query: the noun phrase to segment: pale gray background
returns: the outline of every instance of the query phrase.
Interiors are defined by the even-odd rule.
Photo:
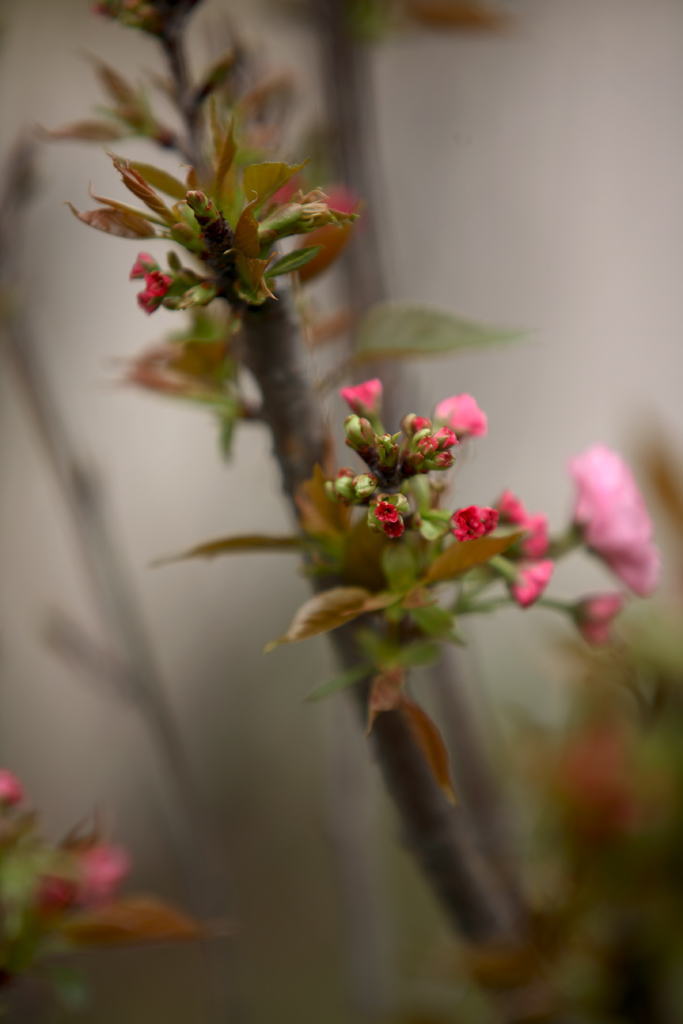
[[[529,328],[529,341],[506,350],[408,366],[415,411],[426,412],[441,396],[469,390],[489,414],[490,435],[468,455],[458,477],[458,501],[486,504],[506,485],[561,527],[572,506],[566,459],[598,439],[627,453],[655,416],[679,439],[683,434],[681,371],[683,231],[683,5],[677,0],[514,0],[508,30],[490,37],[417,31],[385,41],[373,59],[383,179],[380,195],[392,294],[439,305],[488,322]],[[220,464],[213,425],[202,413],[115,385],[118,363],[178,324],[177,313],[141,314],[127,273],[139,246],[86,229],[60,204],[65,198],[86,209],[88,181],[102,194],[122,194],[100,147],[64,142],[42,152],[42,188],[30,215],[26,240],[29,307],[44,359],[70,428],[101,469],[121,539],[161,664],[199,773],[229,827],[231,844],[253,900],[277,905],[280,923],[250,937],[262,953],[273,942],[272,986],[293,984],[287,949],[288,921],[306,933],[297,899],[289,906],[286,880],[264,884],[278,858],[305,858],[306,841],[318,842],[324,798],[321,785],[335,705],[310,708],[300,698],[331,669],[322,640],[262,657],[262,643],[281,632],[307,591],[290,556],[242,558],[149,570],[150,560],[207,538],[244,530],[286,531],[287,518],[265,434],[251,427],[239,434],[233,463]],[[133,713],[103,701],[43,646],[40,632],[47,610],[61,607],[101,636],[68,520],[5,364],[0,385],[0,759],[19,773],[56,834],[97,803],[116,809],[119,834],[132,846],[140,876],[149,887],[168,862],[159,806],[165,787]],[[0,63],[0,104],[3,150],[22,126],[36,122],[52,127],[80,117],[102,97],[80,52],[92,51],[134,74],[156,58],[147,41],[88,14],[85,3],[26,1],[5,6],[6,31]],[[563,690],[547,654],[562,629],[545,613],[511,613],[476,627],[473,653],[504,728],[507,706],[528,701],[541,716],[556,712]],[[300,78],[305,113],[315,110],[315,40],[265,4],[206,1],[193,32],[193,53],[199,62],[214,18],[229,5],[247,34],[278,67],[294,67]],[[600,570],[577,560],[556,574],[558,595],[610,581]],[[325,913],[302,942],[302,959],[335,949],[337,921]],[[318,867],[321,898],[333,916],[330,869]],[[150,150],[136,142],[117,148],[145,159]],[[318,1020],[297,1008],[282,1020]]]

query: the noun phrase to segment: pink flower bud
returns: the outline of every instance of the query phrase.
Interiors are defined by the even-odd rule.
[[[413,413],[404,417],[401,423],[402,429],[410,439],[423,430],[431,430],[432,424],[431,420],[426,417],[419,416]]]
[[[459,542],[474,539],[487,535],[494,530],[498,522],[498,512],[491,508],[473,505],[455,512],[451,519],[451,531]]]
[[[428,458],[439,450],[439,442],[433,436],[429,435],[420,440],[417,445],[417,450],[426,458]]]
[[[527,516],[522,525],[527,532],[520,544],[520,548],[524,555],[531,559],[542,559],[548,551],[550,544],[548,529],[548,517],[542,513],[536,514]]]
[[[0,769],[0,804],[4,807],[14,806],[20,803],[24,798],[24,790],[22,785],[18,778],[7,769]]]
[[[549,559],[519,567],[517,583],[510,584],[510,592],[517,603],[523,608],[528,607],[541,597],[549,583],[554,569],[554,562]]]
[[[122,881],[129,871],[131,866],[130,859],[125,849],[119,846],[100,845],[92,847],[80,854],[80,863],[81,875],[79,887],[79,900],[83,905],[90,906],[109,902],[114,898]]]
[[[383,388],[382,383],[377,377],[355,386],[340,389],[340,395],[346,401],[353,412],[360,416],[367,417],[373,417],[378,415],[381,407]]]
[[[580,632],[586,641],[593,646],[607,645],[610,641],[610,628],[613,621],[623,608],[625,601],[624,595],[608,592],[594,595],[583,600],[576,606],[575,611],[576,622]]]
[[[161,304],[162,299],[166,294],[170,286],[173,282],[173,278],[158,271],[145,272],[145,289],[137,294],[137,298],[139,305],[143,308],[146,313],[150,314],[156,310]]]
[[[443,427],[433,435],[437,441],[440,450],[446,450],[458,444],[457,438],[454,432],[448,427]]]
[[[522,502],[509,490],[505,490],[499,499],[496,504],[502,522],[519,525],[527,521],[528,514]]]
[[[450,468],[454,461],[454,457],[451,452],[445,451],[439,451],[430,459],[430,468],[442,470]]]
[[[387,501],[379,501],[374,510],[376,518],[381,522],[394,524],[398,522],[399,518],[399,512],[395,505]]]
[[[630,468],[616,453],[602,445],[596,445],[570,461],[570,470],[577,487],[574,522],[581,530],[586,543],[632,591],[642,596],[649,596],[658,585],[661,565],[659,553],[652,540],[652,523]]]
[[[486,436],[488,429],[488,423],[486,415],[479,408],[474,398],[468,394],[448,397],[438,404],[435,410],[435,419],[451,429],[459,436]]]
[[[146,274],[154,271],[158,271],[158,265],[153,256],[147,253],[140,252],[130,272],[129,279],[131,280],[144,278]]]

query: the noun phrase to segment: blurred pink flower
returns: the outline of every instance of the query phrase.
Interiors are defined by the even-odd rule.
[[[85,905],[95,905],[111,901],[115,896],[122,881],[129,871],[131,866],[130,858],[124,847],[109,845],[94,846],[80,854],[80,863],[81,875],[79,889],[79,901]]]
[[[7,769],[0,769],[0,804],[7,807],[19,804],[24,798],[24,790],[22,785],[18,778]]]
[[[548,528],[548,517],[543,513],[529,514],[521,501],[509,490],[505,490],[496,504],[502,522],[516,525],[527,531],[527,535],[521,540],[519,547],[523,555],[531,559],[541,559],[547,553],[550,543]]]
[[[487,415],[478,406],[474,398],[467,393],[456,396],[452,396],[441,401],[435,409],[435,419],[455,432],[459,437],[468,436],[486,436],[488,429]]]
[[[575,613],[577,626],[585,640],[590,644],[596,646],[608,644],[610,640],[610,628],[613,620],[621,611],[625,602],[624,595],[612,592],[606,592],[587,597],[576,606]]]
[[[375,378],[357,385],[340,389],[340,395],[346,401],[353,412],[360,416],[371,417],[378,415],[381,407],[383,388],[381,380]]]
[[[552,576],[554,568],[554,562],[549,559],[519,567],[517,582],[510,585],[510,591],[515,601],[523,608],[528,607],[540,598],[548,585]]]
[[[570,471],[578,488],[573,520],[581,530],[586,543],[630,589],[641,596],[647,596],[653,592],[659,582],[660,570],[660,555],[652,540],[652,523],[630,468],[616,453],[602,445],[597,445],[570,460]]]
[[[526,536],[520,541],[520,549],[526,557],[533,559],[541,559],[547,553],[550,543],[548,528],[548,518],[543,512],[527,516],[521,525],[527,532]]]

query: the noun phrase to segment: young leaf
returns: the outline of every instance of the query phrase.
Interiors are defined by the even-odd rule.
[[[89,211],[79,211],[68,201],[67,204],[72,212],[78,219],[94,228],[119,237],[137,239],[155,237],[156,232],[152,225],[140,216],[126,211],[106,207]]]
[[[95,909],[84,911],[68,919],[62,928],[63,933],[73,946],[117,946],[147,942],[196,940],[203,937],[205,931],[200,925],[172,907],[152,897],[130,897]]]
[[[353,685],[370,674],[373,669],[370,664],[362,664],[343,671],[315,689],[305,698],[306,702],[312,702],[317,701],[337,693]]]
[[[396,599],[394,594],[373,594],[363,587],[335,587],[317,594],[303,604],[296,614],[287,632],[278,639],[267,644],[263,652],[268,653],[281,644],[295,643],[332,630],[368,612],[375,611],[385,607]]]
[[[249,552],[255,552],[292,551],[301,548],[304,542],[299,537],[283,537],[252,534],[218,539],[197,546],[181,554],[156,560],[152,565],[156,567],[171,564],[190,559],[205,558],[212,558],[226,554]]]
[[[427,571],[425,578],[425,582],[431,583],[454,578],[468,570],[487,561],[494,556],[500,554],[506,550],[524,535],[524,530],[504,537],[483,537],[473,540],[453,543],[450,547],[436,558]]]
[[[215,179],[215,194],[219,199],[225,187],[227,177],[230,171],[237,149],[234,137],[234,119],[233,119],[226,134],[221,147],[217,155]]]
[[[399,708],[409,725],[415,741],[424,753],[435,779],[447,798],[452,804],[456,804],[456,797],[451,779],[449,758],[447,750],[440,732],[429,716],[416,704],[404,697]]]
[[[120,174],[125,186],[166,223],[173,225],[176,221],[176,216],[151,187],[140,173],[131,165],[130,161],[122,161],[110,154],[115,168]]]
[[[249,259],[255,259],[259,256],[260,246],[258,231],[258,225],[253,212],[255,204],[259,200],[253,199],[243,210],[236,225],[234,235],[234,247],[239,250]]]
[[[426,641],[413,643],[407,646],[401,647],[397,653],[397,657],[401,665],[408,667],[421,667],[433,664],[439,660],[441,653],[441,649],[439,645],[435,643]]]
[[[183,184],[172,175],[165,171],[147,163],[133,160],[129,161],[131,167],[135,170],[152,186],[158,189],[177,200],[185,200],[187,190]]]
[[[257,205],[259,206],[274,193],[287,183],[294,175],[305,166],[308,160],[298,165],[289,165],[283,162],[266,162],[250,165],[245,168],[243,178],[243,191],[248,199],[252,198],[254,191],[257,195]]]
[[[493,343],[519,339],[522,331],[488,327],[461,318],[451,313],[406,302],[389,302],[375,306],[362,322],[359,329],[355,358],[359,361],[381,357],[399,357],[432,354],[441,354],[489,345]]]
[[[98,77],[103,86],[113,100],[120,104],[127,105],[135,103],[137,96],[136,89],[115,69],[97,57],[91,55],[91,59]]]
[[[311,261],[322,248],[319,244],[294,250],[273,264],[267,272],[265,276],[269,278],[299,270]]]

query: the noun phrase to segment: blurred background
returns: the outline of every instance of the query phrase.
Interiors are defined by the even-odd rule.
[[[463,459],[457,475],[458,502],[488,504],[507,486],[561,529],[572,509],[567,459],[598,440],[630,456],[657,425],[675,440],[683,437],[682,356],[683,172],[683,5],[677,0],[508,0],[505,23],[491,32],[437,31],[423,26],[390,34],[372,49],[369,103],[378,130],[377,206],[391,297],[423,301],[492,324],[527,329],[523,342],[483,354],[405,364],[405,409],[428,414],[437,399],[470,391],[489,416],[489,433]],[[378,1004],[401,1007],[416,1020],[455,1019],[437,968],[451,943],[445,921],[401,846],[393,813],[344,699],[307,706],[304,695],[334,671],[322,639],[262,656],[263,643],[282,632],[308,591],[293,557],[259,555],[151,569],[155,558],[231,532],[288,532],[288,518],[265,430],[249,424],[239,431],[231,463],[221,460],[213,421],[203,413],[121,385],[122,363],[178,325],[178,316],[162,309],[150,320],[138,308],[128,275],[137,244],[86,230],[61,203],[89,208],[88,183],[100,194],[123,195],[101,146],[66,141],[44,145],[39,152],[39,188],[17,246],[22,250],[29,312],[37,346],[66,424],[102,479],[110,517],[194,771],[220,831],[220,845],[237,897],[229,914],[237,933],[216,943],[239,974],[240,995],[254,1024],[342,1024],[363,1018],[348,1002],[349,951],[335,837],[339,774],[349,757],[362,797],[355,806],[373,874],[381,968],[376,978]],[[73,531],[16,381],[3,362],[0,390],[0,761],[21,776],[51,835],[58,837],[94,807],[102,808],[136,863],[129,887],[160,892],[182,905],[189,899],[173,838],[178,825],[173,792],[144,728],[130,706],[109,697],[46,644],[46,624],[59,612],[107,644]],[[81,119],[102,99],[86,55],[95,53],[134,79],[162,66],[152,41],[93,15],[81,0],[5,0],[0,55],[0,109],[3,155],[21,131]],[[567,631],[546,612],[509,611],[471,627],[463,664],[485,714],[494,758],[521,709],[543,723],[562,719],[567,695],[554,649]],[[101,1024],[200,1024],[211,1019],[206,950],[183,946],[87,956],[94,998],[80,1019]],[[206,0],[192,23],[191,53],[199,68],[212,55],[227,15],[266,67],[293,72],[298,95],[293,137],[324,112],[316,33],[289,6],[258,0]],[[557,594],[605,586],[605,571],[577,557],[556,573]],[[62,1021],[65,1012],[37,995],[22,1019]],[[131,157],[152,159],[151,148],[136,140],[117,147]],[[332,275],[318,287],[321,304],[340,298]],[[417,692],[429,705],[428,683],[417,680]]]

